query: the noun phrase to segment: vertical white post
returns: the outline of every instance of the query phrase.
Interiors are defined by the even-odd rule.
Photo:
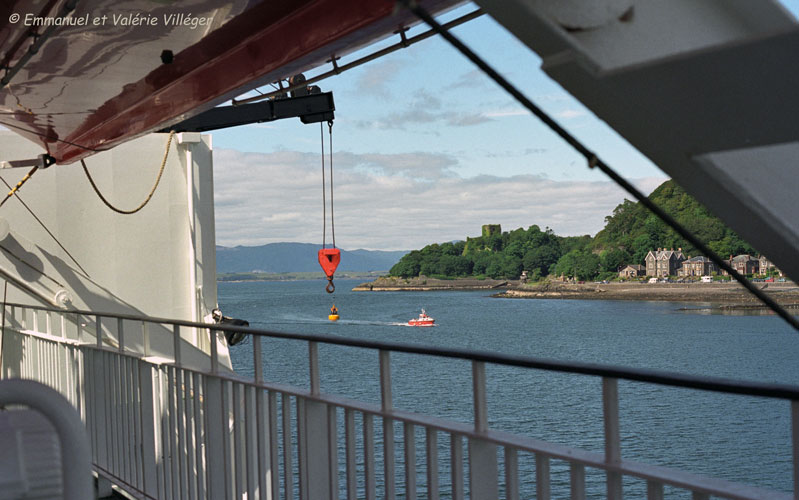
[[[585,489],[585,469],[584,465],[574,462],[570,463],[570,472],[571,500],[585,500],[586,496]]]
[[[519,500],[519,486],[518,463],[518,451],[514,448],[506,447],[504,451],[505,480],[506,496],[507,500]]]
[[[647,482],[647,500],[664,500],[664,489],[662,484],[651,480]]]
[[[247,483],[247,498],[257,498],[256,490],[257,486],[258,462],[260,445],[261,427],[261,423],[257,418],[256,395],[254,386],[243,386],[245,409],[244,416],[246,453]]]
[[[204,406],[205,398],[203,388],[205,377],[196,372],[192,373],[194,396],[193,401],[195,420],[195,462],[197,469],[196,479],[197,485],[197,498],[206,498],[206,484],[207,470],[205,456],[206,448],[204,438],[206,436],[205,405]]]
[[[220,499],[226,498],[226,451],[223,445],[223,435],[227,433],[227,418],[222,396],[222,381],[218,377],[210,376],[206,378],[205,396],[206,402],[205,410],[206,418],[206,435],[207,449],[206,460],[207,464],[206,471],[208,479],[208,498]]]
[[[605,441],[605,463],[612,467],[617,466],[621,463],[621,455],[619,421],[618,379],[603,377],[602,382],[603,406]],[[609,500],[622,500],[622,480],[620,472],[613,470],[607,470],[607,496]]]
[[[310,390],[312,395],[320,395],[320,377],[319,372],[318,349],[318,342],[308,342],[309,354],[309,366]]]
[[[179,479],[177,482],[180,487],[181,495],[187,495],[189,490],[189,476],[194,473],[188,467],[188,457],[190,449],[188,445],[191,435],[189,431],[190,421],[187,414],[187,395],[190,385],[187,381],[186,374],[183,369],[174,368],[175,376],[176,414],[177,444]]]
[[[371,414],[363,413],[363,420],[364,465],[365,483],[365,495],[367,500],[374,500],[376,496],[375,459],[375,442],[373,418]]]
[[[173,327],[173,339],[174,357],[174,361],[177,366],[180,366],[182,362],[181,355],[181,347],[180,326],[176,324]]]
[[[403,427],[404,445],[405,471],[406,500],[416,500],[416,460],[415,441],[414,428],[413,423],[405,422]]]
[[[195,383],[195,379],[196,373],[186,370],[184,373],[184,396],[186,431],[187,468],[186,473],[188,484],[188,489],[186,492],[189,498],[199,498],[197,491],[197,482],[201,465],[196,460],[199,443],[196,437],[196,430],[199,423],[199,418],[200,414],[195,412],[195,403],[199,398],[198,389]]]
[[[293,486],[294,484],[292,472],[293,467],[292,462],[291,421],[290,416],[291,412],[290,403],[290,396],[285,393],[281,393],[281,399],[282,419],[283,431],[284,475],[285,500],[293,500]]]
[[[498,478],[497,449],[495,445],[481,439],[471,437],[468,442],[469,446],[469,480],[470,498],[474,500],[489,500],[498,498]],[[474,420],[476,433],[484,433],[488,430],[487,415],[486,380],[485,362],[472,361],[473,387]]]
[[[148,495],[154,497],[158,496],[156,460],[156,444],[157,438],[155,421],[159,418],[154,411],[153,370],[149,363],[135,360],[138,369],[139,383],[141,394],[140,410],[142,458],[144,487],[144,492]]]
[[[332,455],[330,434],[328,408],[326,404],[308,399],[298,398],[298,427],[299,448],[298,459],[300,463],[300,470],[301,498],[305,500],[328,499],[333,497],[334,493],[331,489],[333,482],[331,475],[332,464],[330,462]]]
[[[253,351],[254,379],[257,385],[264,381],[263,375],[263,365],[262,346],[261,341],[262,337],[254,335],[252,337]]]
[[[791,404],[792,440],[793,466],[794,491],[793,496],[795,500],[799,500],[799,401],[793,400]]]
[[[235,487],[235,498],[243,498],[245,495],[246,482],[245,449],[244,423],[246,417],[242,414],[244,401],[243,384],[233,381],[232,386],[233,440]]]
[[[380,350],[379,355],[380,386],[381,390],[381,405],[383,413],[384,459],[384,468],[385,500],[394,500],[395,496],[395,484],[394,429],[393,420],[386,416],[393,408],[391,385],[390,351]]]
[[[346,478],[347,500],[357,500],[357,475],[356,452],[355,423],[354,411],[349,408],[345,408],[345,450]]]
[[[150,356],[150,346],[149,329],[146,321],[142,321],[142,334],[143,354],[145,358]]]
[[[485,432],[488,428],[487,417],[486,380],[485,362],[472,361],[473,389],[473,397],[474,413],[475,431],[479,433]]]
[[[104,353],[101,351],[95,351],[92,356],[92,374],[94,391],[92,397],[93,420],[96,432],[95,437],[96,457],[98,464],[102,467],[107,468],[106,426],[106,408],[105,404],[106,400],[106,371],[104,366]]]
[[[452,500],[464,500],[464,495],[463,461],[463,451],[462,436],[455,434],[451,434],[451,470],[452,492]]]
[[[278,431],[277,400],[277,394],[273,391],[268,392],[269,432],[269,451],[270,455],[267,481],[271,487],[271,499],[267,491],[267,500],[278,500],[279,496],[279,454]]]
[[[218,331],[209,329],[209,337],[211,345],[211,366],[210,370],[212,374],[218,374],[218,348],[217,341]]]
[[[327,432],[328,440],[327,444],[328,452],[328,460],[327,460],[329,479],[330,479],[328,491],[330,500],[339,498],[338,492],[339,488],[338,479],[338,423],[337,408],[332,405],[327,405]]]
[[[192,143],[197,141],[193,139],[196,134],[178,134],[177,143],[185,150],[185,157],[187,204],[187,212],[189,216],[188,225],[189,233],[187,236],[187,259],[190,295],[188,298],[190,302],[191,321],[200,321],[199,314],[197,278],[196,224],[195,203],[195,180],[192,150]]]
[[[117,318],[118,341],[118,349],[120,353],[124,353],[125,349],[124,328],[124,322],[122,318]]]
[[[96,345],[98,349],[102,349],[102,331],[101,318],[98,314],[98,316],[96,316]]]
[[[427,474],[427,482],[428,500],[439,500],[439,484],[438,461],[438,435],[436,429],[427,426],[426,431]]]
[[[549,457],[539,453],[535,453],[536,473],[536,480],[537,500],[548,500],[551,498],[550,477],[550,462]]]

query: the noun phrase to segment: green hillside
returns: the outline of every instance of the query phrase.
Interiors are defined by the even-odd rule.
[[[687,255],[696,256],[696,250],[641,205],[625,199],[605,220],[606,225],[596,236],[564,237],[556,235],[549,227],[542,231],[537,225],[506,232],[499,231],[499,226],[483,226],[483,234],[460,242],[432,244],[406,254],[390,271],[390,276],[411,277],[422,275],[447,278],[466,277],[488,277],[498,279],[516,279],[524,269],[532,281],[550,275],[563,275],[585,280],[615,277],[620,266],[628,264],[642,264],[648,251],[659,248],[682,248]],[[712,249],[722,256],[754,252],[751,247],[672,181],[667,181],[650,194],[650,198]]]
[[[697,255],[697,250],[688,243],[642,205],[626,200],[615,208],[612,215],[605,218],[605,227],[594,237],[594,249],[621,249],[628,255],[631,263],[642,263],[647,252],[654,248],[682,248],[685,253],[692,256]],[[648,198],[661,207],[700,240],[704,242],[714,251],[723,257],[733,254],[754,253],[753,248],[744,241],[721,221],[710,213],[698,202],[670,179],[654,190]]]

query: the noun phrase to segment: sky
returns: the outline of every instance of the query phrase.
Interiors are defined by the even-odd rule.
[[[337,246],[344,249],[405,250],[479,235],[482,224],[501,224],[504,231],[533,225],[552,228],[558,235],[593,235],[604,226],[604,220],[626,195],[602,174],[588,169],[586,161],[440,37],[434,37],[316,84],[324,91],[333,91],[336,109],[333,133],[334,217]],[[291,119],[213,132],[217,243],[224,246],[251,245],[288,241],[322,243],[323,221],[320,126]],[[646,194],[666,180],[665,174],[540,71],[541,59],[486,15],[453,29],[455,34],[565,127]],[[397,37],[340,59],[339,66],[396,41]],[[443,23],[476,9],[469,4],[438,18]],[[428,29],[423,24],[409,31],[408,37]],[[327,124],[323,126],[326,153],[329,149]],[[330,243],[329,196],[326,242]],[[307,77],[329,70],[330,66],[306,73]]]
[[[323,91],[333,91],[336,108],[333,130],[334,209],[336,245],[342,249],[407,250],[479,235],[483,224],[500,224],[505,231],[537,225],[563,236],[594,235],[604,226],[604,219],[629,195],[598,171],[589,169],[584,159],[439,36],[434,37],[318,83]],[[323,227],[327,243],[331,242],[330,195],[327,191],[327,221],[323,217],[320,131],[325,137],[325,164],[329,166],[327,126],[302,124],[298,118],[213,131],[216,228],[217,245],[259,245],[276,242],[323,243]],[[664,173],[541,71],[541,59],[486,14],[451,31],[603,160],[647,195],[668,178]],[[400,40],[398,35],[338,60],[340,66]],[[442,23],[476,10],[472,3],[438,17]],[[782,4],[795,16],[799,15],[799,0],[782,0]],[[429,29],[422,23],[408,31],[408,38]],[[305,73],[309,77],[331,69],[330,65]]]

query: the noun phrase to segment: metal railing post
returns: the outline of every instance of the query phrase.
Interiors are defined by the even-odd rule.
[[[141,430],[141,438],[144,492],[153,497],[158,497],[158,492],[156,458],[157,439],[156,432],[156,422],[160,417],[155,413],[154,400],[155,396],[153,388],[153,367],[148,363],[137,360],[135,362],[138,367],[139,383],[141,394],[140,412]]]
[[[792,462],[794,489],[793,494],[794,500],[799,500],[799,400],[791,400],[791,414],[792,436],[792,452],[793,464]]]
[[[207,402],[205,410],[206,414],[206,439],[207,447],[206,460],[207,466],[206,471],[208,479],[208,497],[215,499],[227,498],[226,493],[227,480],[226,475],[228,454],[223,444],[223,434],[228,433],[227,418],[225,411],[226,405],[223,404],[222,391],[222,380],[215,376],[206,376],[205,397]]]
[[[95,318],[96,324],[96,345],[98,349],[102,349],[102,333],[101,316],[97,315]]]
[[[310,390],[312,395],[320,395],[320,380],[318,354],[318,342],[308,342],[309,358],[309,366]]]
[[[176,365],[180,366],[182,362],[181,349],[181,345],[180,326],[174,323],[173,328],[173,337],[174,361]]]
[[[124,321],[121,317],[117,319],[118,341],[118,349],[120,353],[124,353],[125,349],[124,329],[123,325]]]
[[[620,465],[621,461],[619,418],[618,379],[614,378],[602,377],[602,384],[603,407],[605,444],[605,463],[612,467]],[[612,500],[622,500],[622,488],[621,473],[616,470],[607,470],[607,499]]]
[[[479,438],[470,437],[468,442],[469,456],[469,480],[470,498],[474,500],[492,500],[498,498],[499,491],[498,482],[497,446]],[[487,414],[486,380],[485,363],[480,361],[472,361],[473,398],[474,410],[474,427],[477,434],[486,433],[488,429]]]
[[[383,412],[384,460],[384,472],[385,494],[386,500],[394,500],[396,492],[395,489],[395,459],[394,452],[395,448],[393,419],[387,417],[385,414],[391,412],[393,408],[391,384],[390,351],[384,350],[379,350],[379,365],[381,396],[381,408]]]

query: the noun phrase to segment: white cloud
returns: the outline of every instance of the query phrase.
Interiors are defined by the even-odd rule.
[[[532,175],[505,177],[486,175],[465,179],[453,175],[449,168],[456,166],[456,161],[448,156],[419,153],[388,155],[342,153],[335,156],[335,218],[337,245],[346,249],[415,249],[430,243],[448,241],[479,234],[481,224],[500,223],[507,230],[535,225],[552,227],[559,235],[595,234],[602,227],[604,219],[626,195],[611,182],[555,181]],[[217,242],[222,245],[253,245],[279,241],[322,242],[322,199],[319,155],[289,152],[261,154],[219,149],[215,151],[216,217]],[[648,193],[665,178],[636,180],[637,187]]]
[[[583,116],[587,115],[585,111],[573,109],[567,109],[557,113],[556,116],[560,118],[569,119]]]
[[[531,115],[531,112],[529,110],[522,108],[509,108],[505,109],[500,109],[484,113],[485,116],[492,118],[497,118],[513,116],[520,116]]]
[[[365,69],[356,81],[356,89],[358,93],[381,97],[388,97],[390,94],[388,85],[392,78],[398,74],[402,68],[401,62],[397,60],[385,60],[364,66]]]
[[[356,125],[362,129],[397,130],[408,131],[408,125],[429,124],[441,124],[453,126],[469,126],[491,121],[492,117],[485,113],[475,112],[454,111],[445,106],[440,98],[422,89],[419,89],[409,94],[410,100],[402,106],[403,111],[397,111],[386,114],[384,118],[376,120],[365,120],[357,121]],[[420,132],[418,127],[409,127],[415,132]],[[425,133],[437,134],[436,130],[429,130]]]

